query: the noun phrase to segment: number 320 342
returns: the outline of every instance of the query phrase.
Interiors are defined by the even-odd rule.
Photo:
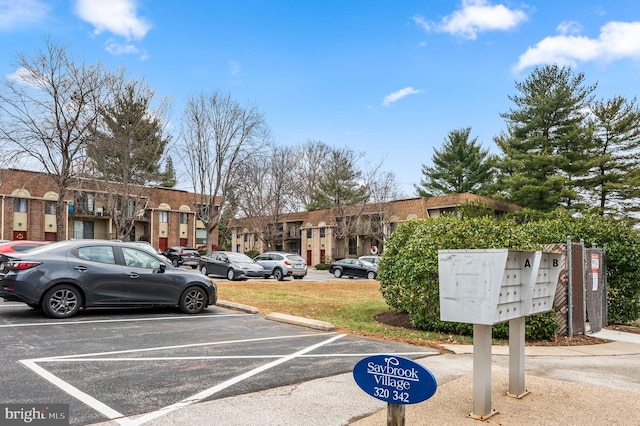
[[[395,401],[400,401],[405,403],[409,403],[409,393],[403,392],[393,391],[392,399]],[[374,396],[379,398],[388,399],[390,395],[390,391],[391,390],[379,387],[374,387]]]

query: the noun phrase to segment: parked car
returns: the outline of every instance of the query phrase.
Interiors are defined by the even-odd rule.
[[[238,252],[218,251],[200,257],[199,264],[199,268],[202,273],[207,276],[212,275],[220,277],[224,277],[230,280],[245,280],[249,278],[263,278],[264,274],[264,268],[246,255]]]
[[[381,258],[381,256],[369,255],[365,255],[367,256],[361,256],[360,255],[359,260],[362,260],[378,265],[379,262]]]
[[[276,280],[281,281],[286,277],[291,276],[295,279],[301,279],[307,275],[307,265],[305,260],[300,255],[296,254],[280,252],[266,252],[259,255],[253,259],[255,262],[264,268],[264,278],[268,278],[272,275]]]
[[[208,306],[216,303],[218,295],[215,281],[199,273],[175,267],[163,261],[161,257],[140,249],[135,245],[111,241],[91,240],[57,242],[24,252],[7,254],[6,261],[0,264],[0,295],[4,300],[22,302],[34,308],[41,308],[50,318],[70,318],[84,308],[120,306],[178,306],[182,312],[190,314],[200,313]]]
[[[195,248],[186,247],[178,246],[173,246],[175,247],[170,247],[163,251],[162,255],[169,259],[174,266],[189,266],[193,269],[198,268],[199,264],[200,255],[199,251]]]
[[[375,279],[377,276],[377,266],[373,263],[358,259],[344,259],[331,263],[328,271],[333,274],[336,278],[345,277],[364,277],[370,279]]]
[[[40,241],[18,240],[13,241],[9,241],[0,243],[0,253],[20,252],[44,245],[49,244],[49,241]]]

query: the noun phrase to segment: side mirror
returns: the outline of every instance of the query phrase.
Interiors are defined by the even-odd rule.
[[[162,263],[159,266],[158,273],[165,273],[166,269],[166,264]]]

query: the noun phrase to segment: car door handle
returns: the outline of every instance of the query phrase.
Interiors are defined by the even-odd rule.
[[[128,276],[134,279],[138,278],[139,276],[139,274],[134,272],[132,272],[128,274]]]
[[[82,272],[87,270],[88,268],[84,266],[75,266],[74,269]]]

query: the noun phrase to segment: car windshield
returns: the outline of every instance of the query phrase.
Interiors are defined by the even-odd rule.
[[[287,258],[293,261],[300,262],[305,260],[301,257],[297,255],[287,255]]]
[[[228,253],[226,253],[230,261],[235,262],[243,263],[244,262],[248,262],[252,263],[254,261],[253,260],[244,254],[240,253],[232,252]]]

